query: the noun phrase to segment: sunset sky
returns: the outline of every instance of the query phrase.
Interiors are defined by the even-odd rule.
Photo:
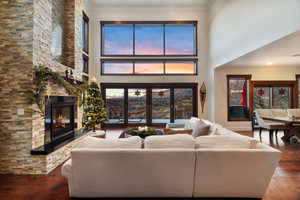
[[[104,54],[109,55],[133,55],[133,25],[105,25],[103,29],[104,39]],[[195,27],[192,25],[165,25],[165,35],[166,55],[194,55],[194,32]],[[163,48],[164,44],[163,39],[163,25],[135,25],[135,55],[163,55]]]
[[[174,74],[178,73],[189,74],[193,74],[195,71],[195,63],[191,61],[167,61],[165,65],[166,70],[165,68],[167,74]],[[106,74],[132,74],[133,72],[133,63],[129,62],[105,62],[103,68],[103,73]],[[164,66],[162,62],[151,62],[147,63],[137,62],[135,64],[135,73],[138,74],[163,74],[164,72]]]

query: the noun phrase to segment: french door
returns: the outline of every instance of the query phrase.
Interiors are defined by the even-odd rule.
[[[161,125],[172,122],[178,122],[182,123],[193,116],[197,116],[197,84],[125,84],[101,83],[102,93],[106,103],[106,107],[108,115],[108,126],[123,125]]]

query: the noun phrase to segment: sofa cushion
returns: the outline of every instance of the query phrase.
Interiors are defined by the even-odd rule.
[[[192,129],[175,128],[173,130],[173,128],[171,129],[166,128],[165,127],[164,132],[166,135],[177,134],[187,134],[191,135],[193,131]]]
[[[287,111],[284,109],[271,109],[272,115],[274,117],[287,117],[288,115]]]
[[[144,144],[144,148],[147,149],[194,149],[195,147],[195,142],[194,138],[190,135],[186,134],[175,134],[173,135],[151,136],[149,136],[145,139]]]
[[[88,136],[82,140],[75,148],[86,148],[105,149],[117,148],[126,149],[140,149],[142,145],[142,140],[140,137],[136,136],[128,137],[128,138],[108,139],[102,139],[89,136]]]
[[[219,149],[248,149],[253,148],[256,144],[256,142],[251,142],[252,140],[256,140],[255,139],[248,137],[244,136],[224,135],[217,135],[215,136],[205,136],[196,138],[196,149],[200,148]]]

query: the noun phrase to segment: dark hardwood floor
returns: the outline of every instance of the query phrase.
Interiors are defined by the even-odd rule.
[[[59,167],[47,175],[0,175],[0,200],[64,200],[69,199],[68,194],[67,180],[61,176],[60,167]],[[274,138],[274,143],[272,146],[282,151],[283,155],[279,165],[276,170],[265,196],[262,200],[300,200],[300,145],[290,145],[286,146],[280,141],[281,133],[278,134],[278,143]],[[269,144],[269,138],[267,132],[263,132],[262,142]],[[240,132],[244,135],[250,135],[250,132]],[[259,138],[257,132],[254,137]]]

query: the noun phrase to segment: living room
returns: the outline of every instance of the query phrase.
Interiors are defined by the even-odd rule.
[[[299,199],[299,160],[300,132],[299,127],[300,107],[300,0],[184,0],[141,0],[35,0],[15,1],[1,0],[0,5],[1,46],[0,91],[0,199],[134,198],[219,198]]]

